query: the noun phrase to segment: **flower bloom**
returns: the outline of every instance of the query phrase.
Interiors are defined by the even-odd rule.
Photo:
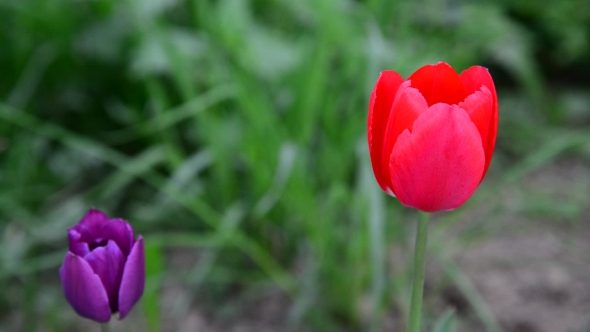
[[[455,209],[464,203],[473,193],[483,179],[491,161],[496,139],[498,122],[498,106],[494,83],[487,69],[479,66],[471,67],[458,75],[452,67],[440,61],[437,65],[427,65],[419,69],[406,80],[394,71],[382,71],[371,95],[368,119],[368,138],[371,161],[376,180],[385,192],[398,198],[402,204],[427,212]]]
[[[82,219],[79,223],[68,231],[69,243],[69,250],[59,271],[66,299],[80,316],[102,323],[108,322],[112,314],[118,312],[121,320],[127,315],[143,294],[145,282],[145,262],[144,243],[141,235],[136,242],[133,231],[129,223],[122,219],[111,219],[99,210],[91,209]]]

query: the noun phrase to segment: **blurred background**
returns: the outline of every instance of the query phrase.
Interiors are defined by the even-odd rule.
[[[57,272],[67,249],[67,232],[92,206],[126,219],[146,241],[148,272],[145,296],[126,321],[111,323],[114,331],[404,331],[409,301],[409,276],[417,214],[380,191],[371,170],[366,141],[366,120],[369,94],[381,70],[394,69],[406,77],[424,64],[447,61],[459,72],[475,64],[488,67],[496,83],[500,104],[500,124],[495,155],[486,179],[469,202],[456,211],[436,214],[431,224],[426,283],[424,329],[431,331],[454,311],[459,331],[522,332],[590,332],[590,7],[588,0],[514,1],[418,0],[0,0],[0,331],[98,331],[98,325],[77,316],[64,299]]]

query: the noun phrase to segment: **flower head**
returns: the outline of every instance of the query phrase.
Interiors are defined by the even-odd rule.
[[[136,242],[132,227],[124,219],[111,219],[101,211],[92,208],[82,219],[79,223],[68,231],[69,245],[69,250],[59,271],[65,297],[79,315],[103,323],[109,321],[113,313],[119,312],[120,320],[125,317],[142,296],[145,282],[145,259],[143,239],[140,235]]]
[[[426,65],[415,72],[406,81],[395,71],[382,71],[371,96],[368,119],[368,137],[371,160],[375,176],[382,189],[389,194],[397,197],[404,205],[428,212],[454,209],[460,206],[473,194],[486,173],[491,161],[496,139],[498,120],[498,103],[493,81],[487,69],[477,66],[471,67],[458,75],[452,67],[440,61],[437,65]]]

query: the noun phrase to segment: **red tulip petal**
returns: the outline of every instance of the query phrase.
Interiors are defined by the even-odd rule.
[[[458,105],[468,113],[471,119],[476,126],[480,134],[482,141],[482,147],[486,148],[489,144],[490,136],[489,137],[490,124],[492,123],[494,107],[493,96],[487,87],[482,86],[480,91],[477,91],[466,98],[466,100]],[[486,150],[486,162],[482,176],[482,181],[491,160],[491,151],[489,156]]]
[[[428,109],[426,101],[420,92],[416,89],[410,86],[410,82],[404,82],[400,87],[393,103],[391,113],[388,122],[385,135],[385,139],[383,147],[383,169],[388,170],[389,166],[391,152],[400,134],[405,130],[412,132],[413,124],[418,117]],[[391,181],[389,172],[385,172],[386,183],[390,186]]]
[[[479,90],[480,90],[481,86],[486,86],[492,93],[495,99],[496,97],[496,92],[494,83],[491,76],[486,68],[479,66],[473,66],[464,71],[460,74],[460,78],[462,82],[465,89],[465,92],[469,95]]]
[[[383,190],[390,193],[389,182],[386,181],[387,168],[382,168],[382,155],[385,132],[394,98],[400,85],[405,81],[397,72],[387,70],[382,72],[372,92],[369,108],[368,123],[368,138],[370,155],[374,173],[378,183]]]
[[[399,137],[392,152],[390,160],[390,168],[393,187],[398,198],[402,204],[428,212],[432,212],[455,209],[461,205],[473,194],[480,182],[485,164],[485,157],[480,135],[475,125],[464,110],[455,105],[438,104],[431,107],[415,121],[412,134],[409,130],[404,131]]]
[[[107,294],[98,275],[94,273],[90,265],[83,258],[68,252],[60,269],[59,272],[66,299],[80,316],[102,323],[108,322],[111,317],[111,310],[109,306]]]
[[[125,318],[132,308],[139,300],[143,294],[145,283],[145,252],[143,239],[140,235],[137,242],[133,246],[125,264],[119,292],[119,319]]]
[[[486,139],[484,139],[484,148],[486,156],[486,163],[484,175],[488,168],[492,158],[496,140],[498,123],[498,104],[495,86],[491,76],[486,68],[479,66],[473,66],[461,73],[460,77],[467,93],[469,95],[479,90],[484,86],[488,88],[492,95],[493,108],[492,115],[492,121],[490,121]]]
[[[467,95],[462,82],[459,76],[451,66],[444,62],[440,62],[436,65],[427,65],[422,67],[412,74],[408,79],[411,83],[411,86],[418,89],[422,94],[426,100],[429,107],[437,103],[456,104],[464,100]]]

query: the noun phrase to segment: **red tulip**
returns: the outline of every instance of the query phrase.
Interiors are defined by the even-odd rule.
[[[371,95],[368,119],[368,137],[371,160],[375,176],[382,189],[389,194],[398,198],[402,204],[427,212],[455,209],[465,203],[477,188],[486,173],[491,161],[496,139],[498,120],[498,106],[494,83],[487,69],[479,66],[471,67],[458,75],[452,67],[440,61],[437,65],[425,65],[405,80],[396,72],[387,70],[382,72]]]

